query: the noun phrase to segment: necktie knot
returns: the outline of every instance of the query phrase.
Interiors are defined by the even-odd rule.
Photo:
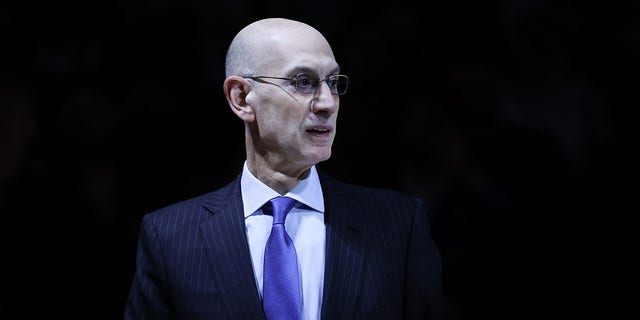
[[[292,209],[296,202],[296,200],[291,198],[282,196],[278,196],[270,200],[270,205],[266,205],[264,209],[266,214],[273,214],[273,224],[283,224],[286,219],[288,213]]]

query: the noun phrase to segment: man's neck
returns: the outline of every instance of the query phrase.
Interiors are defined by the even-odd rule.
[[[264,161],[248,158],[247,161],[247,166],[249,170],[255,177],[266,185],[280,194],[283,195],[292,190],[299,182],[307,176],[311,167],[301,168],[277,168]]]

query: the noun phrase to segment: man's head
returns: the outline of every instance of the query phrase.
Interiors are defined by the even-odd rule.
[[[335,136],[340,93],[346,90],[347,78],[335,77],[340,70],[329,44],[321,33],[307,24],[282,18],[272,18],[257,21],[247,26],[236,35],[229,48],[226,60],[226,79],[224,83],[224,91],[229,104],[234,113],[245,122],[247,155],[249,162],[268,166],[276,171],[293,173],[307,169],[313,165],[330,157],[332,144]],[[315,79],[325,79],[314,87]],[[290,80],[298,76],[298,81]]]

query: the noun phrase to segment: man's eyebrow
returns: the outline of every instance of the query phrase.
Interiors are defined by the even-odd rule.
[[[290,76],[294,76],[301,73],[307,73],[316,74],[315,70],[312,69],[308,67],[304,67],[300,66],[299,67],[295,67],[289,74]]]
[[[301,66],[294,68],[289,74],[290,76],[294,76],[298,74],[303,73],[318,75],[318,72],[314,69],[308,67],[302,66]],[[332,70],[329,74],[339,74],[341,68],[337,67],[336,68]]]

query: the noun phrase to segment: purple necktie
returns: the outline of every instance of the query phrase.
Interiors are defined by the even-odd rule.
[[[301,319],[301,302],[297,261],[296,251],[293,242],[285,230],[284,222],[288,213],[296,203],[294,199],[280,196],[270,200],[273,210],[273,223],[271,233],[267,241],[264,254],[263,299],[264,308],[267,319],[272,320],[277,319],[290,320]],[[269,212],[271,208],[267,203],[264,208],[265,213]]]

